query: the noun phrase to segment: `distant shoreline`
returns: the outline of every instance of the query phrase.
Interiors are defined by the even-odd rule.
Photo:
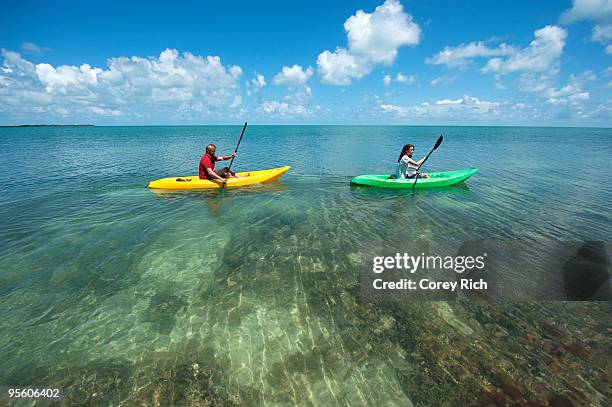
[[[67,125],[53,124],[26,124],[24,125],[0,125],[0,127],[6,128],[31,127],[92,127],[96,125],[91,124],[71,124]]]

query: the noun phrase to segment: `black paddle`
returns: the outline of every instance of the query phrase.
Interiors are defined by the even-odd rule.
[[[418,180],[419,176],[419,171],[420,169],[425,163],[429,157],[433,152],[435,150],[440,146],[443,140],[443,136],[441,135],[432,149],[429,153],[425,158],[421,164],[417,167],[415,175],[415,181],[413,185],[412,189],[414,189]]]
[[[234,154],[238,153],[237,152],[247,126],[247,122],[245,122],[237,145],[234,151]],[[231,173],[230,170],[233,163],[235,157],[232,157],[232,158],[228,167],[228,178]],[[226,182],[224,182],[221,189],[223,189],[225,186]]]

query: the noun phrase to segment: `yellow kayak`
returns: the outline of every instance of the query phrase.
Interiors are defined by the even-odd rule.
[[[159,179],[154,181],[149,182],[148,187],[153,189],[176,190],[191,190],[204,189],[221,188],[222,183],[216,180],[212,181],[200,178],[197,176],[183,176]],[[240,172],[236,173],[237,178],[230,178],[226,184],[226,188],[233,188],[273,181],[284,175],[291,168],[288,166],[278,168],[255,171],[251,171],[249,176],[245,176],[250,172]]]

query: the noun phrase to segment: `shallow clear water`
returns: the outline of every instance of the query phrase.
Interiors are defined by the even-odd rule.
[[[603,405],[611,395],[605,367],[597,364],[609,354],[609,310],[606,303],[461,303],[368,304],[360,301],[359,266],[361,251],[372,245],[417,240],[453,247],[478,238],[552,244],[556,241],[609,240],[612,232],[612,129],[564,128],[446,127],[249,126],[233,168],[250,170],[289,165],[293,167],[279,182],[222,192],[154,193],[145,188],[148,180],[170,176],[195,174],[205,144],[213,142],[221,155],[232,152],[241,127],[209,127],[0,128],[0,361],[0,385],[56,385],[67,389],[66,404],[134,404],[138,402],[183,405],[209,399],[224,404],[278,404],[463,405],[479,402],[482,397],[537,401],[563,396],[579,405]],[[478,167],[481,172],[460,186],[415,193],[349,186],[350,178],[361,173],[391,173],[402,144],[415,143],[418,158],[427,153],[440,133],[446,138],[425,167],[432,171]]]

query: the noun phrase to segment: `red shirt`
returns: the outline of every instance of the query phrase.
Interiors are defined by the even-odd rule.
[[[199,179],[213,179],[208,173],[207,168],[214,170],[215,163],[218,158],[216,156],[212,156],[206,153],[202,157],[199,164]]]

